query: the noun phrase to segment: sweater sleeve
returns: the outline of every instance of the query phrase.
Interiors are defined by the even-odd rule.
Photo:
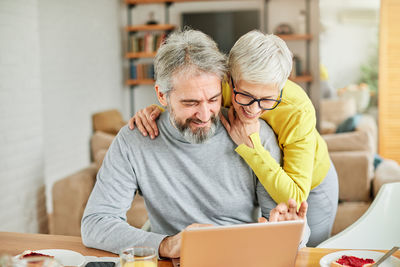
[[[135,246],[149,246],[158,249],[161,242],[166,236],[159,234],[147,232],[133,227],[128,224],[126,220],[126,213],[130,207],[138,187],[134,169],[130,161],[130,155],[127,150],[127,145],[123,137],[120,132],[111,145],[107,153],[101,168],[97,176],[97,180],[89,199],[82,220],[81,228],[82,240],[85,246],[91,247],[108,251],[115,253],[120,253],[124,248]]]
[[[286,132],[282,132],[278,138],[286,137],[284,141],[280,140],[280,143],[283,148],[283,169],[276,159],[272,157],[270,152],[263,147],[259,139],[258,133],[250,135],[250,137],[254,144],[254,148],[250,148],[243,144],[237,147],[236,151],[247,163],[251,167],[262,184],[273,199],[278,203],[287,202],[289,198],[295,199],[299,206],[301,202],[307,199],[311,188],[315,149],[315,141],[313,127],[315,120],[310,112],[305,111],[290,119],[288,125],[285,126]]]

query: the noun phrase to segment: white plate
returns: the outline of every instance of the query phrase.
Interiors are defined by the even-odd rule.
[[[85,257],[81,254],[77,252],[71,250],[57,249],[47,249],[43,250],[32,250],[32,252],[35,252],[47,255],[54,256],[55,259],[61,264],[65,266],[83,266],[85,262]],[[16,256],[17,257],[19,258],[21,254]]]
[[[374,251],[364,250],[342,250],[344,251],[339,251],[325,255],[320,261],[320,266],[323,267],[330,267],[331,262],[341,258],[342,255],[351,256],[355,256],[361,258],[367,258],[372,259],[376,262],[380,257],[384,255],[384,253]],[[389,257],[391,258],[386,259],[383,263],[378,266],[382,267],[400,267],[400,259],[397,258],[393,256]]]

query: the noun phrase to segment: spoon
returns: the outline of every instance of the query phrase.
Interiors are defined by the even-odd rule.
[[[377,266],[383,262],[395,252],[400,248],[395,246],[391,249],[391,250],[384,254],[376,263],[372,265],[372,267],[376,267]]]

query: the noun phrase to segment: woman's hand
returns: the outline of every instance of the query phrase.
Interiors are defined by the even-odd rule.
[[[287,204],[285,203],[281,203],[278,205],[272,210],[271,209],[269,221],[272,222],[280,221],[301,220],[306,220],[306,216],[308,208],[308,203],[305,201],[302,202],[298,211],[297,210],[297,204],[295,200],[293,199],[289,199]]]
[[[288,204],[284,203],[281,203],[275,207],[275,208],[270,211],[269,222],[287,221],[296,220],[306,220],[306,216],[308,208],[308,203],[305,201],[302,202],[297,212],[297,204],[295,200],[293,199],[289,199]],[[264,223],[269,221],[265,217],[261,217],[258,220],[259,223]]]
[[[228,120],[220,113],[220,119],[226,130],[232,139],[237,145],[244,144],[251,148],[254,148],[253,144],[249,136],[254,133],[260,131],[260,125],[258,120],[254,120],[254,122],[250,123],[244,123],[240,120],[238,116],[235,116],[234,112],[234,108],[231,106],[228,112]]]
[[[140,132],[141,132],[143,136],[145,136],[149,135],[151,139],[154,139],[159,134],[157,125],[156,123],[156,119],[160,116],[161,112],[157,105],[152,105],[140,110],[130,119],[128,124],[130,129],[132,130],[135,128],[135,124]]]

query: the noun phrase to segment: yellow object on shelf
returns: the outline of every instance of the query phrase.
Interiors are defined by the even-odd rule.
[[[327,69],[323,64],[320,64],[320,79],[321,81],[325,81],[329,80],[329,77]]]

